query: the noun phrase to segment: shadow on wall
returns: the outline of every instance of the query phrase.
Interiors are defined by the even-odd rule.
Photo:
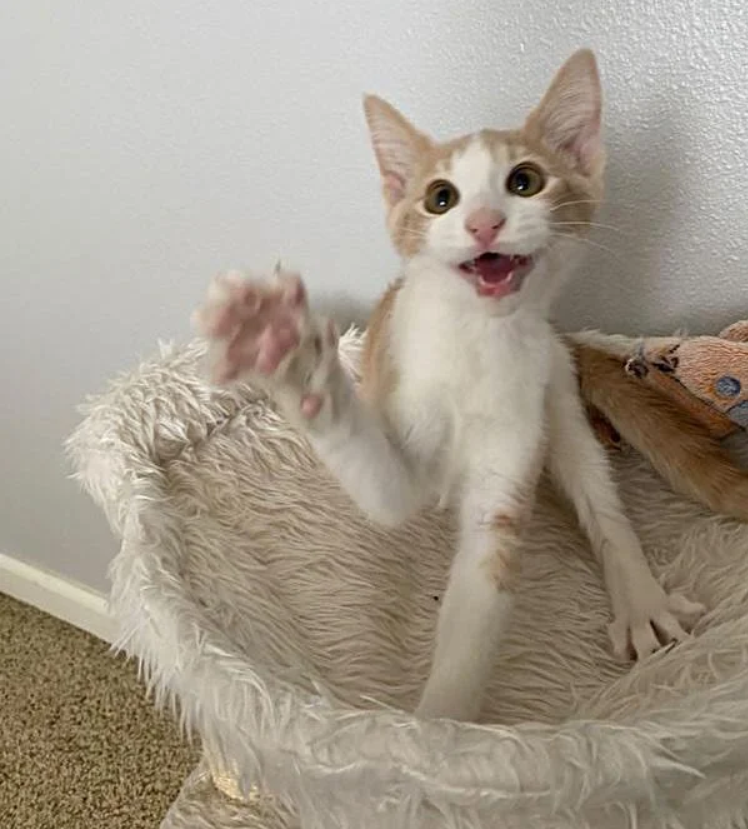
[[[608,161],[606,202],[595,221],[600,223],[591,236],[586,261],[560,305],[560,318],[566,328],[600,327],[600,320],[593,315],[602,308],[612,308],[607,315],[617,321],[609,330],[634,335],[676,332],[686,326],[692,334],[715,333],[734,321],[748,315],[748,307],[738,305],[725,311],[723,303],[713,302],[703,293],[704,279],[710,279],[715,297],[741,285],[741,263],[748,259],[748,227],[721,229],[712,222],[716,191],[709,187],[711,165],[720,163],[705,154],[704,148],[696,139],[693,126],[706,117],[687,97],[665,88],[650,95],[636,112],[636,122],[628,131],[617,117],[607,129]],[[629,323],[626,308],[636,313],[637,326]],[[724,195],[725,204],[733,197],[728,187]],[[689,261],[688,271],[683,268],[684,257]]]
[[[674,107],[663,93],[649,99],[645,110],[637,112],[637,123],[630,129],[608,125],[606,131],[608,159],[604,205],[594,220],[597,224],[589,238],[586,260],[560,305],[560,315],[572,328],[597,327],[600,323],[583,310],[611,305],[620,310],[627,308],[651,309],[642,331],[623,327],[620,332],[634,335],[658,332],[662,319],[662,283],[658,277],[669,264],[668,246],[672,245],[679,204],[685,198],[679,187],[682,176],[682,163],[688,115],[681,107]]]
[[[311,303],[318,312],[325,317],[333,318],[340,332],[344,332],[352,325],[361,330],[366,327],[372,309],[370,304],[343,292],[323,292],[318,296],[312,296]]]

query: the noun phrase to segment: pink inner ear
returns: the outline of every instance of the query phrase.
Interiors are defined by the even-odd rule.
[[[402,199],[405,193],[405,181],[401,176],[395,173],[388,172],[383,175],[383,184],[386,197],[390,204],[394,204]]]
[[[595,160],[600,151],[599,121],[584,128],[576,135],[562,146],[562,149],[574,156],[582,167],[587,170],[594,165]]]

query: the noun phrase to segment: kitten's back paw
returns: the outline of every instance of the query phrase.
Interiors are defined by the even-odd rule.
[[[692,601],[680,594],[667,594],[658,587],[646,601],[631,605],[613,621],[608,630],[614,654],[620,660],[624,661],[633,658],[639,661],[643,660],[665,647],[670,647],[688,639],[694,626],[704,613],[706,609],[702,604]]]

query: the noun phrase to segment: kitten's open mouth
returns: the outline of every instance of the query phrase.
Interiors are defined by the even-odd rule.
[[[531,270],[533,263],[532,258],[528,256],[507,255],[491,252],[487,252],[474,259],[459,264],[459,271],[472,282],[481,296],[487,296],[499,298],[518,291],[526,274]]]

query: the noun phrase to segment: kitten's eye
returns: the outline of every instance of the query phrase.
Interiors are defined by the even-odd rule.
[[[436,214],[441,214],[445,213],[454,207],[459,202],[459,194],[456,188],[449,181],[439,180],[430,184],[426,192],[424,203],[424,207],[429,213]]]
[[[511,171],[506,182],[506,187],[509,192],[522,197],[532,197],[542,191],[545,186],[546,182],[545,176],[541,169],[532,164],[526,163],[518,166]]]

